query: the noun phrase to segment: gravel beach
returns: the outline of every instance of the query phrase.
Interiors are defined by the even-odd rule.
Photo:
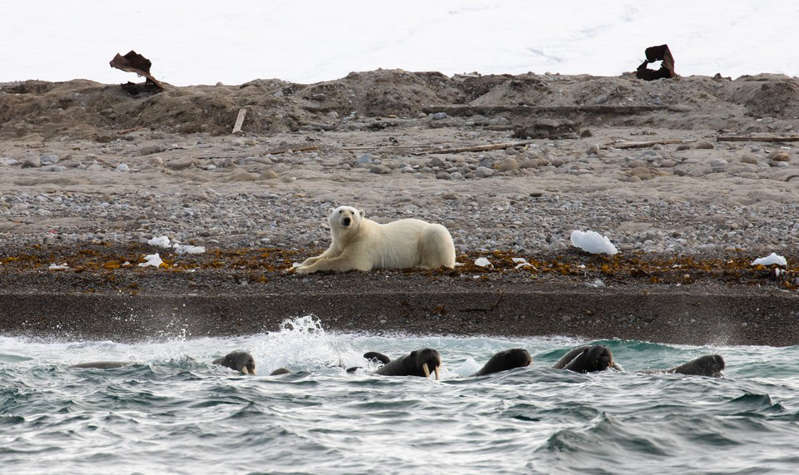
[[[59,328],[31,323],[38,318],[60,320],[73,333],[107,338],[113,331],[70,322],[106,319],[106,307],[85,304],[104,298],[137,310],[139,319],[158,312],[154,302],[217,300],[225,315],[236,315],[239,332],[272,330],[276,319],[310,310],[336,328],[360,330],[506,334],[566,334],[704,343],[796,344],[799,340],[793,331],[777,334],[799,318],[799,154],[799,80],[782,76],[690,77],[645,82],[628,75],[609,77],[545,75],[450,76],[381,69],[309,86],[263,79],[237,86],[168,87],[159,94],[131,96],[118,86],[78,80],[62,83],[27,81],[0,85],[0,300],[0,331],[11,333],[58,334]],[[345,204],[364,209],[368,217],[381,223],[410,216],[444,224],[452,233],[462,266],[449,272],[400,271],[300,277],[287,272],[292,263],[325,249],[330,239],[325,217],[331,208]],[[613,257],[587,255],[570,246],[570,231],[591,229],[607,236],[621,252]],[[192,335],[236,332],[214,317],[213,303],[201,303],[204,325],[187,324]],[[208,249],[204,255],[187,255],[145,243],[157,235]],[[788,267],[750,266],[752,260],[775,252],[787,258]],[[161,336],[150,323],[143,329],[125,327],[123,338]],[[401,300],[434,302],[430,295],[444,296],[441,304],[393,308]],[[166,261],[161,268],[137,266],[155,251]],[[230,134],[240,109],[247,110],[241,134]],[[52,303],[77,299],[61,319]],[[563,318],[571,314],[589,315],[593,324]],[[350,305],[349,301],[372,293],[369,304]],[[494,268],[474,266],[476,257],[487,257]],[[690,316],[684,300],[696,299],[696,316]],[[525,258],[531,265],[516,269],[512,257]],[[484,312],[463,311],[473,299]],[[623,323],[619,314],[651,323]],[[499,294],[516,296],[490,307]],[[296,302],[321,300],[305,309]],[[586,294],[595,301],[583,310]],[[681,331],[666,331],[667,320]],[[703,327],[686,332],[688,323]]]

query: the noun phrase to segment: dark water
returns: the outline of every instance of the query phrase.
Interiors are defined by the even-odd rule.
[[[573,473],[796,473],[799,461],[799,347],[690,347],[617,340],[604,341],[627,371],[587,375],[548,369],[567,349],[582,342],[569,339],[513,339],[433,337],[388,337],[326,333],[312,318],[291,321],[281,332],[238,338],[187,339],[129,345],[110,342],[63,342],[0,337],[0,473],[15,473]],[[359,354],[374,349],[395,356],[423,346],[438,348],[444,361],[442,381],[347,374],[336,365],[365,365]],[[726,377],[719,379],[670,375],[636,374],[635,370],[670,367],[710,352],[722,353],[727,362]],[[521,345],[534,356],[534,366],[488,377],[467,377],[496,351]],[[208,362],[235,348],[249,349],[257,359],[259,376],[244,377]],[[108,370],[69,368],[71,364],[102,359],[137,361],[131,366]],[[278,377],[264,376],[281,365],[296,373]]]

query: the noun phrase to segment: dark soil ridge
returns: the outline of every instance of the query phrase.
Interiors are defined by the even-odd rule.
[[[690,128],[694,122],[718,129],[745,130],[750,133],[768,131],[767,125],[756,122],[755,118],[768,117],[789,120],[799,116],[799,80],[779,75],[763,74],[736,78],[696,76],[644,82],[630,74],[614,77],[543,75],[457,75],[450,77],[437,72],[382,70],[351,73],[344,78],[307,85],[272,79],[259,79],[237,86],[224,85],[175,87],[167,85],[162,93],[131,96],[118,85],[107,85],[83,79],[64,82],[26,81],[0,84],[0,137],[19,137],[35,134],[48,138],[65,136],[111,141],[117,133],[138,129],[150,129],[164,132],[230,134],[239,110],[245,107],[249,110],[243,128],[244,133],[263,134],[294,131],[307,127],[329,130],[337,128],[353,114],[371,117],[397,117],[414,118],[439,106],[506,107],[504,114],[514,122],[523,119],[508,111],[517,106],[533,106],[550,109],[549,116],[559,117],[561,108],[584,108],[593,112],[578,118],[582,123],[591,124]],[[658,111],[675,107],[694,112],[690,118]],[[623,111],[632,108],[653,110],[647,114],[613,113],[615,107]]]
[[[127,248],[97,245],[70,254],[66,248],[0,257],[0,331],[4,334],[76,339],[140,340],[158,338],[239,335],[279,330],[282,320],[309,314],[319,316],[325,329],[352,332],[518,336],[563,335],[590,338],[617,338],[700,345],[748,344],[782,346],[799,344],[799,294],[793,289],[799,269],[791,267],[777,276],[774,268],[751,267],[747,256],[661,256],[641,255],[606,257],[571,252],[563,255],[527,257],[535,267],[518,269],[507,252],[460,255],[458,261],[467,263],[453,271],[383,271],[299,276],[285,272],[292,261],[309,253],[305,250],[253,249],[212,250],[200,256],[182,256],[161,252],[168,265],[161,269],[137,267],[142,251],[151,249],[136,244]],[[495,266],[487,270],[472,264],[478,255],[488,257]],[[70,270],[48,271],[48,262],[68,262]],[[135,265],[122,267],[127,255]]]

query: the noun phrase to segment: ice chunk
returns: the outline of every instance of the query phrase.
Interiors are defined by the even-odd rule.
[[[534,266],[528,262],[525,258],[517,257],[515,257],[511,260],[518,265],[515,266],[515,269],[517,269],[525,267],[529,267],[535,269],[535,266]]]
[[[164,248],[169,248],[170,246],[170,239],[166,236],[162,236],[158,237],[155,237],[147,241],[148,245],[156,246]]]
[[[477,259],[474,262],[475,265],[481,267],[493,267],[492,263],[486,258],[485,257],[481,257]]]
[[[574,230],[571,234],[570,239],[572,245],[592,254],[602,254],[615,255],[618,251],[608,238],[594,231],[584,231]]]
[[[137,265],[140,267],[145,267],[149,266],[160,267],[163,262],[158,253],[149,255],[145,255],[146,262],[140,263]]]
[[[51,270],[65,270],[69,269],[69,267],[67,263],[63,263],[59,265],[54,263],[51,263],[48,269]]]
[[[204,246],[200,246],[184,245],[176,243],[174,246],[175,252],[178,254],[201,254],[206,252],[206,248]]]
[[[787,267],[787,262],[786,258],[773,252],[769,256],[755,259],[751,264],[752,266],[758,265],[762,265],[766,266],[775,264],[780,266]]]

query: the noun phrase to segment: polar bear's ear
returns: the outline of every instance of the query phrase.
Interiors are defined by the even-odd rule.
[[[360,216],[362,219],[365,215],[365,213],[363,209],[358,210],[358,212]]]

